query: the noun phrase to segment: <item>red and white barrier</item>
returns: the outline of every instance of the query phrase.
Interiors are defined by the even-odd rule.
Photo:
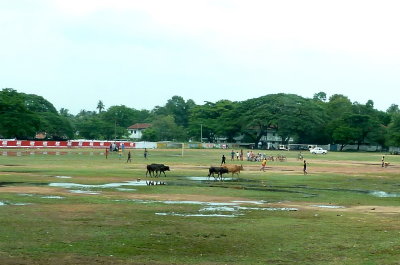
[[[111,144],[115,143],[120,146],[124,144],[124,148],[130,149],[131,148],[135,148],[135,142],[115,141],[98,141],[82,140],[60,141],[47,141],[13,140],[0,140],[0,148],[109,148]]]

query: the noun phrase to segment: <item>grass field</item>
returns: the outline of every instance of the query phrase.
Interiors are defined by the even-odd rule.
[[[143,150],[132,150],[132,163],[126,163],[127,149],[121,159],[114,152],[106,159],[101,150],[12,150],[1,149],[0,157],[0,264],[206,264],[400,264],[400,156],[385,155],[385,160],[391,164],[386,168],[381,167],[381,153],[349,153],[331,152],[326,155],[312,155],[303,152],[308,163],[308,174],[303,176],[303,162],[296,159],[297,152],[279,152],[287,156],[287,162],[268,162],[266,172],[259,171],[261,162],[230,161],[230,150],[183,150],[165,150],[150,150],[148,160],[143,159]],[[237,176],[225,175],[225,181],[207,180],[208,167],[219,165],[222,154],[226,155],[228,164],[243,164],[244,170]],[[159,178],[146,177],[146,164],[163,162],[172,169]],[[146,185],[146,180],[161,181],[167,185]],[[278,155],[277,151],[266,154]]]

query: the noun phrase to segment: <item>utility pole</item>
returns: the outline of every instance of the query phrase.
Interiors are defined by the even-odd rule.
[[[200,140],[201,144],[202,142],[203,135],[202,130],[202,124],[200,124],[201,126],[201,140],[200,138],[201,142]]]
[[[116,140],[116,118],[115,116],[115,120],[114,133],[114,140]]]

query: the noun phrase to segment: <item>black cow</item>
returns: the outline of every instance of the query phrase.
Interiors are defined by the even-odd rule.
[[[162,173],[160,172],[164,173],[164,176],[166,176],[165,173],[165,171],[170,171],[170,170],[169,166],[165,166],[164,164],[158,164],[152,163],[154,164],[147,165],[146,177],[149,172],[150,177],[151,176],[159,177],[158,176]]]
[[[146,175],[147,176],[148,172],[150,176],[152,176],[156,175],[156,171],[159,166],[163,166],[163,164],[158,164],[152,163],[154,164],[147,165],[146,168],[147,168]]]
[[[218,179],[219,176],[222,181],[222,175],[229,172],[227,168],[221,167],[210,167],[209,170],[208,178],[210,178],[211,174],[214,178],[214,179]],[[217,174],[217,178],[213,175],[216,173]]]
[[[170,167],[169,166],[161,165],[156,171],[156,177],[158,172],[159,176],[162,174],[160,173],[164,173],[165,178],[166,176],[165,171],[170,171]]]

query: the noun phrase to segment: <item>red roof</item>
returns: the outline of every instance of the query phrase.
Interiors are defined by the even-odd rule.
[[[128,127],[128,129],[145,129],[151,126],[151,124],[147,123],[138,123],[134,124]]]

